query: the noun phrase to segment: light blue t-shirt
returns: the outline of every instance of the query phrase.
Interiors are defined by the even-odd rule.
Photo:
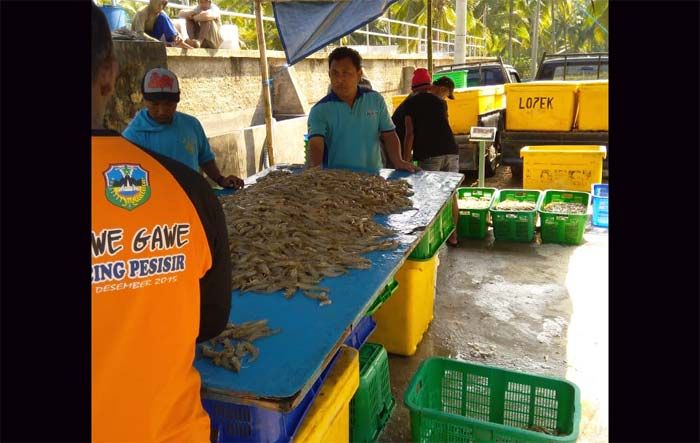
[[[161,124],[152,119],[148,114],[148,110],[144,107],[136,115],[122,134],[128,140],[142,147],[164,155],[187,165],[195,171],[199,171],[201,165],[210,161],[215,158],[200,122],[195,117],[179,112],[175,112],[173,120],[170,124]]]
[[[338,97],[334,92],[330,93],[312,107],[309,114],[308,123],[308,129],[309,139],[315,136],[323,136],[325,145],[323,167],[336,168],[345,168],[372,171],[377,171],[383,167],[381,155],[380,133],[395,131],[395,127],[389,115],[384,99],[378,92],[358,87],[358,91],[352,108]]]

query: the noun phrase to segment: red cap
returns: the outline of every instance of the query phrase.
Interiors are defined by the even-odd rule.
[[[426,68],[419,68],[414,71],[413,77],[411,83],[411,88],[414,89],[421,86],[430,85],[432,80],[428,71]]]

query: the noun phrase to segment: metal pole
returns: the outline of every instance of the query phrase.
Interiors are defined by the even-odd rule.
[[[466,0],[456,0],[456,22],[454,54],[454,58],[453,63],[455,64],[464,63],[466,58],[465,50],[466,40]]]
[[[427,0],[427,28],[426,35],[427,33],[426,44],[427,48],[428,68],[429,73],[432,75],[433,69],[433,64],[432,41],[432,0]]]
[[[366,34],[366,47],[367,53],[369,50],[370,41],[369,36],[369,24],[367,24],[365,28]]]
[[[513,64],[512,38],[512,25],[513,5],[513,1],[515,0],[509,0],[509,23],[508,27],[509,33],[508,47],[509,55],[509,64]]]
[[[532,77],[534,80],[537,70],[537,65],[538,43],[539,26],[540,8],[540,0],[535,0],[536,4],[535,14],[533,22],[533,31],[532,44],[531,61]]]
[[[478,185],[483,188],[485,185],[485,143],[487,143],[483,141],[478,142],[479,146],[479,151],[478,174]]]
[[[272,119],[272,112],[270,90],[270,84],[266,54],[266,46],[262,19],[261,0],[255,0],[255,7],[256,25],[258,45],[260,56],[259,60],[263,86],[263,94],[265,110],[266,133],[267,151],[269,163],[270,166],[274,165]]]

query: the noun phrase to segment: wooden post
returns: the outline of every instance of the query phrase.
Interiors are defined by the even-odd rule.
[[[432,0],[427,0],[427,36],[426,40],[428,63],[428,70],[431,76],[433,72],[433,64],[432,41]]]
[[[261,4],[262,0],[255,0],[255,11],[257,38],[260,57],[259,61],[263,87],[263,93],[265,112],[266,134],[266,140],[268,159],[270,166],[274,165],[273,145],[272,116],[270,85],[267,59],[266,56],[266,47],[263,24],[262,17],[262,8]]]

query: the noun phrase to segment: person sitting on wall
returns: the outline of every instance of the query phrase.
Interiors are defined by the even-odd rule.
[[[188,49],[194,48],[182,40],[169,17],[163,10],[167,4],[167,0],[150,0],[149,4],[138,11],[135,15],[132,21],[132,30],[136,32],[148,41],[165,41],[168,45]]]
[[[215,157],[201,124],[194,116],[175,111],[181,96],[177,77],[173,72],[163,68],[155,68],[147,72],[142,82],[142,92],[146,107],[138,112],[124,131],[122,135],[131,142],[144,148],[166,156],[185,164],[197,172],[201,168],[208,176],[221,187],[239,189],[243,187],[243,180],[233,175],[223,176],[216,164]]]
[[[221,14],[220,9],[209,0],[198,0],[198,6],[191,10],[181,10],[178,17],[186,19],[187,32],[190,38],[186,42],[190,45],[196,48],[207,48],[218,49],[224,41],[221,32]]]

